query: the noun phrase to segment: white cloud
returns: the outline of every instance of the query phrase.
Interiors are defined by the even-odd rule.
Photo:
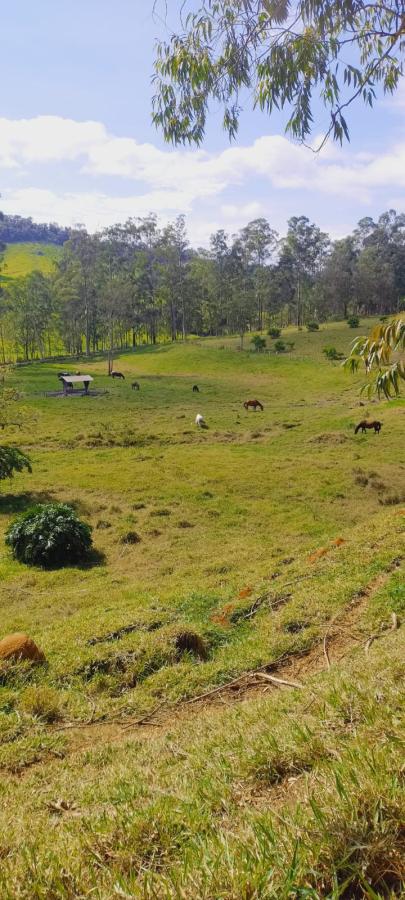
[[[200,150],[160,149],[152,144],[110,134],[102,123],[94,121],[80,122],[55,116],[40,116],[35,118],[18,120],[0,119],[0,166],[13,182],[18,174],[19,184],[2,193],[1,205],[5,211],[28,215],[43,221],[52,219],[64,224],[85,223],[90,230],[153,211],[165,218],[184,212],[191,215],[196,234],[202,235],[204,227],[203,219],[230,230],[266,212],[263,202],[263,191],[271,198],[286,192],[312,192],[322,198],[343,198],[363,204],[370,203],[376,191],[382,189],[396,193],[405,189],[405,141],[387,148],[383,154],[357,153],[330,144],[318,155],[280,135],[263,136],[247,146],[232,146],[215,154]],[[67,164],[73,189],[69,191],[59,188]],[[106,187],[108,177],[124,180],[118,197],[116,188]],[[243,188],[245,192],[239,201],[234,199]],[[31,186],[22,189],[21,179]],[[252,199],[246,200],[247,190]]]

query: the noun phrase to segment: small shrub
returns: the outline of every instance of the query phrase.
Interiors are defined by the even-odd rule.
[[[278,339],[281,335],[281,329],[276,327],[270,327],[268,331],[268,335],[273,339]]]
[[[28,714],[45,722],[50,723],[58,721],[62,716],[62,705],[59,692],[49,686],[44,685],[40,686],[36,685],[32,685],[23,692],[21,700],[21,708]]]
[[[308,331],[310,332],[314,332],[319,330],[319,325],[318,323],[314,321],[309,321],[306,326]]]
[[[290,351],[294,350],[295,346],[295,342],[293,341],[287,341],[286,344],[288,348]]]
[[[352,315],[347,320],[347,324],[348,324],[350,328],[356,328],[360,325],[360,320],[358,316]]]
[[[56,568],[83,561],[92,544],[91,527],[79,519],[71,506],[65,504],[51,503],[31,507],[27,511],[12,522],[6,533],[6,543],[11,549],[14,557],[25,564],[40,566],[44,568]]]
[[[255,335],[251,340],[251,342],[254,346],[256,351],[262,351],[266,346],[266,339],[258,335]]]
[[[277,353],[281,353],[286,351],[286,343],[282,340],[280,339],[275,341],[274,348]]]
[[[29,459],[23,452],[16,448],[0,446],[0,480],[13,477],[14,472],[21,472],[25,469],[32,473],[31,464]]]
[[[337,351],[336,347],[330,346],[332,347],[327,347],[323,349],[323,352],[325,356],[328,360],[334,361],[343,359],[343,354]]]
[[[137,532],[131,530],[123,534],[120,538],[120,543],[126,545],[134,545],[141,542],[141,538]]]

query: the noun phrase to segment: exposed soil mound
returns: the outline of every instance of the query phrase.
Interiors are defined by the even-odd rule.
[[[178,633],[175,638],[175,647],[179,657],[188,652],[203,660],[207,660],[207,648],[202,638],[197,633],[190,631],[184,631]]]
[[[24,660],[28,660],[37,663],[45,662],[45,655],[28,635],[24,633],[16,633],[8,635],[0,641],[0,659],[17,661]]]
[[[349,440],[348,436],[343,432],[325,432],[317,435],[309,439],[309,443],[318,443],[339,444],[343,444]]]

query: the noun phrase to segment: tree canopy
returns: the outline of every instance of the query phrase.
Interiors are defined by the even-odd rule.
[[[403,0],[387,0],[376,2],[364,0],[208,0],[201,0],[198,8],[187,13],[188,0],[182,4],[178,32],[158,44],[155,63],[154,122],[173,143],[201,144],[204,138],[209,107],[212,102],[221,107],[224,129],[232,139],[236,134],[242,109],[241,93],[245,90],[250,103],[271,115],[275,109],[287,109],[286,131],[301,141],[306,141],[316,126],[316,110],[319,103],[327,109],[330,119],[324,139],[330,135],[339,142],[350,136],[345,110],[359,100],[372,107],[379,86],[385,93],[394,93],[403,72],[402,54],[405,48],[405,8]]]

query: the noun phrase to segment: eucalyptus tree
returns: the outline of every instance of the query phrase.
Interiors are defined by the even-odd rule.
[[[249,102],[269,114],[285,108],[287,112],[286,130],[297,140],[306,141],[312,132],[319,132],[316,116],[317,107],[326,107],[328,119],[324,141],[329,135],[341,142],[350,136],[345,111],[358,101],[372,107],[378,88],[387,93],[395,92],[403,71],[403,52],[405,44],[405,12],[402,0],[307,0],[183,0],[177,33],[158,44],[155,63],[153,111],[153,119],[169,142],[201,144],[204,138],[210,104],[222,109],[223,127],[232,139],[236,135],[242,108],[240,93],[245,92]]]
[[[318,226],[310,222],[306,216],[291,217],[288,222],[288,228],[281,255],[282,266],[289,271],[288,276],[289,283],[294,290],[293,301],[295,308],[297,325],[302,327],[306,313],[316,315],[316,310],[311,308],[311,289],[320,273],[330,248],[330,240],[328,235],[320,230]]]
[[[62,290],[65,296],[70,295],[71,303],[71,311],[74,316],[74,331],[84,335],[86,356],[90,354],[92,346],[92,336],[94,346],[96,342],[97,324],[97,294],[96,290],[97,278],[96,270],[99,260],[100,241],[98,237],[89,235],[84,228],[78,228],[71,233],[70,239],[64,244],[62,256],[58,266]]]
[[[240,231],[240,239],[243,244],[248,263],[252,269],[257,311],[257,328],[261,331],[263,327],[263,318],[265,298],[268,287],[268,270],[266,266],[275,250],[277,245],[278,235],[265,218],[259,218],[250,222]]]

